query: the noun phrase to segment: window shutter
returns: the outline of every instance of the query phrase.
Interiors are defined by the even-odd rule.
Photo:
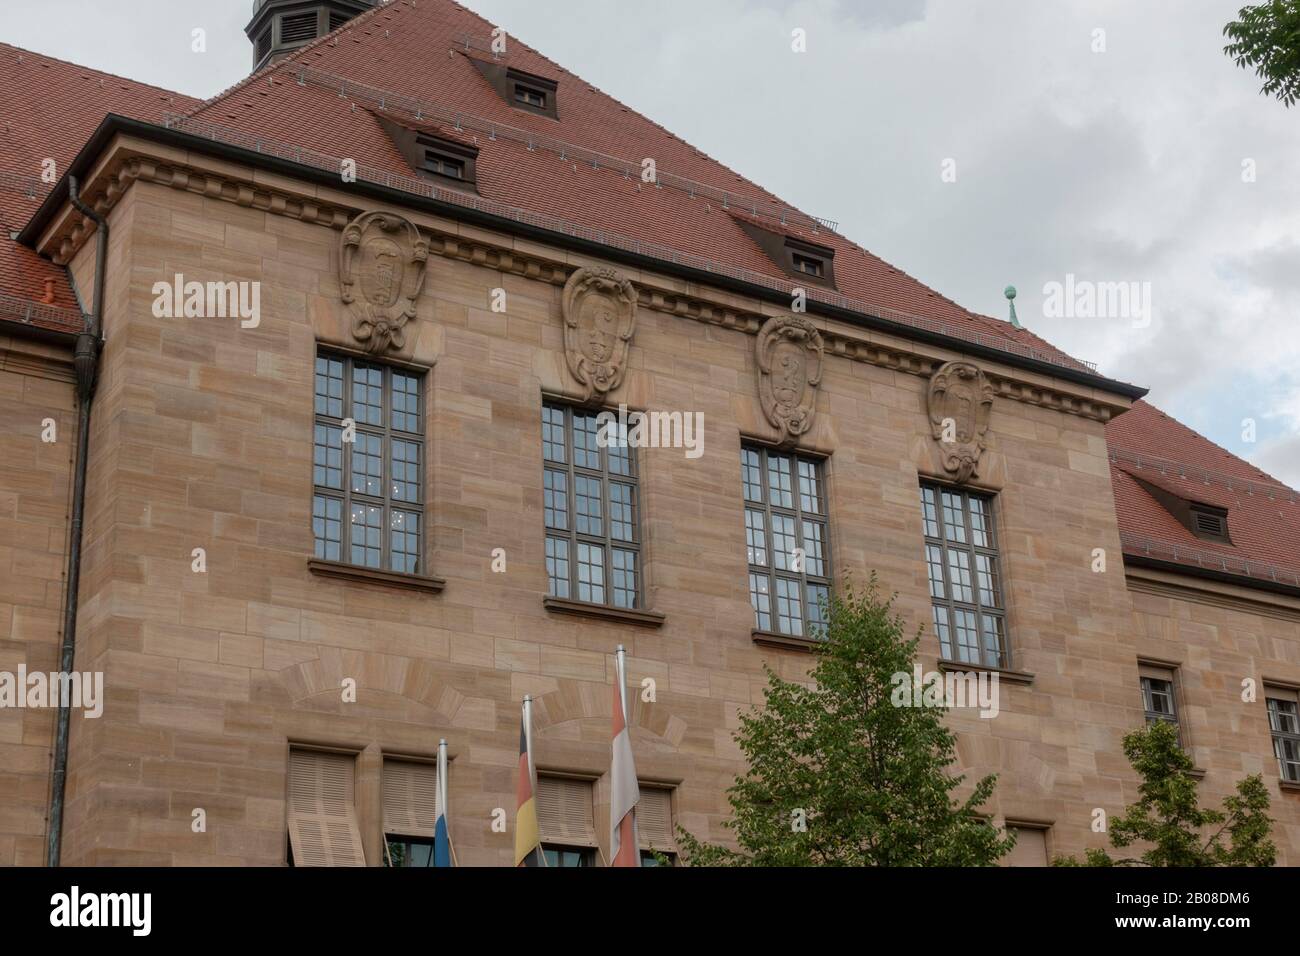
[[[437,772],[436,765],[402,761],[385,760],[383,770],[383,808],[384,832],[390,834],[432,838],[435,832],[436,814]]]
[[[673,834],[671,804],[672,790],[643,787],[640,792],[640,799],[636,811],[638,838],[642,847],[661,851],[676,851],[676,846]]]
[[[255,41],[255,52],[256,58],[259,62],[266,56],[270,49],[271,45],[271,29],[267,27]]]
[[[1172,683],[1174,679],[1174,674],[1171,668],[1150,664],[1139,661],[1139,673],[1141,677],[1164,681]]]
[[[1300,694],[1295,687],[1286,687],[1270,684],[1266,684],[1264,689],[1266,698],[1271,698],[1296,703],[1300,703]]]
[[[1049,865],[1045,829],[1024,827],[1010,827],[1017,837],[1016,845],[1005,858],[1005,865],[1013,867],[1045,867]]]
[[[281,19],[280,30],[281,43],[292,43],[310,40],[316,38],[317,20],[317,13],[313,11],[300,14],[285,16]]]
[[[349,755],[292,750],[290,759],[289,832],[295,866],[365,866],[365,860],[354,806],[354,757]]]
[[[1208,534],[1220,536],[1224,534],[1223,521],[1219,516],[1205,512],[1197,511],[1193,511],[1197,529]]]
[[[540,777],[538,781],[537,807],[539,827],[543,841],[582,847],[597,847],[593,817],[592,785],[590,781],[555,777]]]

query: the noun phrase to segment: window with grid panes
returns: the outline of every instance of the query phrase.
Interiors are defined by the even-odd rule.
[[[1296,691],[1269,686],[1266,690],[1266,704],[1274,751],[1279,764],[1279,770],[1283,780],[1300,783],[1300,713]]]
[[[1140,677],[1145,716],[1147,724],[1162,721],[1177,725],[1178,721],[1172,674],[1168,678],[1144,675]]]
[[[641,563],[638,488],[635,452],[612,431],[610,447],[601,448],[598,439],[598,412],[547,403],[543,408],[545,558],[550,596],[627,609],[642,608]]]
[[[999,558],[991,498],[926,483],[921,487],[927,568],[934,624],[944,660],[1000,668],[1009,667],[1005,620],[1005,606],[1000,577]]]
[[[315,388],[313,532],[316,558],[358,566],[423,575],[423,470],[422,379],[417,373],[322,351],[316,359]],[[355,441],[344,442],[346,423],[350,418],[355,424]]]
[[[820,639],[824,630],[824,605],[829,599],[831,583],[827,510],[823,463],[817,460],[756,446],[745,446],[741,450],[749,588],[756,630]]]

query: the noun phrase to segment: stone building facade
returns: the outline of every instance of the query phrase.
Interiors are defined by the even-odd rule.
[[[644,839],[669,852],[672,825],[725,842],[726,786],[744,766],[732,736],[739,711],[762,702],[765,664],[789,679],[806,674],[811,642],[782,599],[796,586],[806,622],[817,581],[879,576],[911,627],[923,627],[922,664],[999,674],[999,715],[953,712],[963,772],[999,774],[993,819],[1022,833],[1016,861],[1031,864],[1105,843],[1091,828],[1096,807],[1117,814],[1137,793],[1119,739],[1145,719],[1143,682],[1168,672],[1185,741],[1216,801],[1248,772],[1270,780],[1280,863],[1300,864],[1300,793],[1281,777],[1267,707],[1300,686],[1300,588],[1153,559],[1132,543],[1108,423],[1135,414],[1141,393],[1066,358],[1031,356],[1016,334],[990,345],[988,326],[871,321],[823,296],[794,311],[789,296],[688,272],[652,255],[519,226],[480,208],[261,152],[199,110],[179,122],[108,122],[72,162],[81,195],[107,223],[103,339],[89,440],[75,670],[104,673],[103,716],[72,711],[61,862],[88,865],[283,865],[287,860],[384,864],[387,832],[417,845],[431,821],[418,819],[439,739],[449,742],[451,831],[460,865],[510,865],[521,699],[532,697],[545,839],[598,865],[607,850],[610,695],[615,647],[626,646],[636,766],[654,810]],[[54,317],[0,338],[0,557],[0,657],[5,669],[55,669],[60,643],[77,409],[70,339]],[[47,852],[53,715],[50,710],[0,711],[0,863],[37,865]],[[24,223],[22,255],[65,270],[84,301],[95,286],[97,233],[63,184]],[[702,416],[701,450],[638,447],[624,463],[590,447],[575,420],[617,409]],[[158,285],[258,283],[259,315],[160,315]],[[453,4],[390,3],[341,28],[377,34],[376,17],[437,31],[469,14]],[[291,86],[295,63],[326,69],[327,38],[253,78]],[[788,520],[817,567],[794,572],[777,553]],[[1277,514],[1296,521],[1296,493],[1276,484]],[[936,602],[952,614],[943,644],[933,623]],[[788,506],[779,499],[783,462],[793,482]],[[929,555],[948,571],[935,594]],[[363,441],[335,441],[346,418]],[[45,418],[68,440],[41,441]]]

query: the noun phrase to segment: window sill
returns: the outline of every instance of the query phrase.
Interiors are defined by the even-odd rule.
[[[622,608],[554,597],[546,597],[543,602],[545,609],[552,612],[600,619],[620,623],[657,628],[663,625],[665,618],[663,613],[643,610]]]
[[[1004,681],[1011,683],[1026,685],[1032,684],[1036,675],[1029,672],[993,667],[971,663],[945,660],[940,660],[938,665],[940,670],[944,672],[950,672],[971,671],[981,673],[998,674],[1000,682]]]
[[[309,571],[317,575],[360,583],[373,584],[401,589],[437,593],[444,590],[446,583],[444,579],[357,566],[311,558],[308,562]]]
[[[1204,779],[1208,770],[1201,768],[1194,767],[1188,771],[1189,776],[1199,781]]]
[[[754,643],[762,645],[809,652],[826,643],[824,639],[793,635],[755,629],[750,633]]]
[[[1278,782],[1280,790],[1286,792],[1300,793],[1300,782],[1285,780],[1279,780]]]

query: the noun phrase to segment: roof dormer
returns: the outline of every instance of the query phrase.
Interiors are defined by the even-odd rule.
[[[1140,477],[1127,470],[1127,474],[1145,490],[1173,517],[1197,538],[1232,545],[1228,521],[1228,509],[1215,505],[1186,498]]]
[[[467,57],[503,100],[512,107],[552,118],[558,120],[558,81],[522,71],[495,60],[489,60],[474,56]]]

